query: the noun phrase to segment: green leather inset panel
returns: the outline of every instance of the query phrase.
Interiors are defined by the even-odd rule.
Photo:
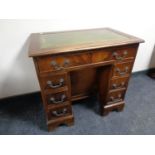
[[[113,32],[105,29],[97,29],[95,30],[77,31],[64,32],[43,34],[40,35],[40,46],[42,49],[45,48],[53,48],[53,49],[57,48],[61,48],[71,46],[75,46],[85,44],[90,44],[96,42],[103,42],[117,41],[121,41],[128,40],[129,38],[118,33]]]

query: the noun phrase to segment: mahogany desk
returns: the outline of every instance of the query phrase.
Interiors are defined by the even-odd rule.
[[[86,98],[94,94],[98,95],[100,106],[100,114],[104,116],[108,114],[110,111],[115,110],[119,111],[123,110],[125,104],[124,99],[128,84],[128,83],[135,59],[139,43],[145,42],[143,40],[133,36],[108,28],[103,28],[97,29],[71,31],[42,33],[35,33],[31,35],[31,41],[29,51],[29,56],[33,58],[36,70],[40,85],[44,108],[46,115],[48,129],[51,130],[62,124],[72,125],[74,122],[74,116],[72,110],[72,102],[78,100]]]

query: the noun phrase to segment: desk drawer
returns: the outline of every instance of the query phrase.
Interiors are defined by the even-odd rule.
[[[54,120],[55,118],[55,120],[63,118],[67,116],[72,115],[72,110],[71,106],[63,106],[65,107],[57,108],[53,109],[48,111],[48,120]]]
[[[129,61],[127,62],[119,63],[115,64],[113,73],[113,77],[120,77],[129,75],[131,73],[132,67],[134,62],[133,61]]]
[[[137,47],[119,47],[121,48],[106,49],[102,49],[94,51],[93,50],[92,57],[92,62],[94,63],[106,61],[115,60],[118,62],[121,62],[125,60],[125,61],[130,59],[134,59],[136,55]]]
[[[125,91],[126,90],[121,90],[119,91],[113,92],[109,92],[107,102],[107,104],[111,104],[119,102],[123,100],[124,99]]]
[[[67,73],[63,73],[65,74],[56,74],[52,75],[54,74],[50,74],[43,76],[41,76],[40,79],[42,86],[45,91],[48,90],[46,91],[50,90],[55,91],[56,89],[60,89],[66,86],[67,86]]]
[[[120,78],[115,78],[111,80],[110,85],[110,90],[115,90],[119,89],[126,88],[128,83],[129,77],[118,77]]]
[[[92,52],[92,62],[94,63],[106,61],[109,61],[113,59],[112,52],[111,51],[107,49],[108,50],[100,49],[102,50],[97,50]]]
[[[39,69],[40,72],[57,71],[63,70],[70,67],[78,66],[87,64],[91,63],[91,55],[92,54],[84,52],[86,53],[70,54],[53,56],[49,56],[39,57],[38,56],[37,61]]]
[[[51,107],[54,106],[52,107],[56,106],[66,104],[66,103],[68,100],[68,95],[69,97],[68,91],[64,91],[62,92],[51,94],[46,95],[46,100],[47,104],[51,106]]]
[[[130,47],[126,48],[128,47],[124,47],[122,48],[118,48],[117,50],[117,48],[113,50],[112,51],[112,55],[114,60],[122,62],[120,61],[123,61],[129,59],[134,59],[136,56],[137,51],[137,47]]]

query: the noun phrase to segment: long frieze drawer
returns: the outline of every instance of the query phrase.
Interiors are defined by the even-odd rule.
[[[127,62],[119,63],[115,64],[113,72],[113,77],[119,77],[126,76],[130,74],[133,66],[133,61],[129,61]]]
[[[59,119],[67,116],[72,115],[72,109],[70,105],[68,106],[66,106],[59,108],[52,109],[48,111],[48,120],[50,120]]]
[[[119,89],[126,88],[128,83],[129,77],[128,76],[126,77],[113,78],[110,82],[110,90],[115,90]]]
[[[67,73],[62,73],[64,74],[51,74],[40,76],[40,81],[42,85],[42,87],[44,91],[49,90],[55,91],[56,90],[64,87],[67,86]]]
[[[111,104],[119,102],[123,100],[124,99],[125,91],[126,90],[119,90],[121,91],[109,92],[107,100],[107,104]]]
[[[56,104],[56,106],[65,104],[68,100],[68,96],[69,96],[67,91],[64,91],[62,92],[51,94],[46,95],[46,103],[51,106],[55,106]]]
[[[91,53],[85,52],[86,53],[70,54],[61,55],[54,56],[50,56],[38,57],[37,60],[38,65],[39,69],[40,72],[57,71],[63,70],[67,68],[72,67],[88,64],[92,63],[91,62]]]

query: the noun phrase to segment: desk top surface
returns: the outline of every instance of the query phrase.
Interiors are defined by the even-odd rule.
[[[29,56],[33,57],[35,56],[39,56],[53,54],[63,53],[77,51],[100,48],[105,48],[109,47],[116,46],[131,44],[144,42],[144,40],[138,38],[118,31],[108,28],[102,28],[98,29],[93,29],[83,30],[69,31],[57,32],[37,33],[32,33],[30,39],[31,39],[30,43],[29,52]]]

